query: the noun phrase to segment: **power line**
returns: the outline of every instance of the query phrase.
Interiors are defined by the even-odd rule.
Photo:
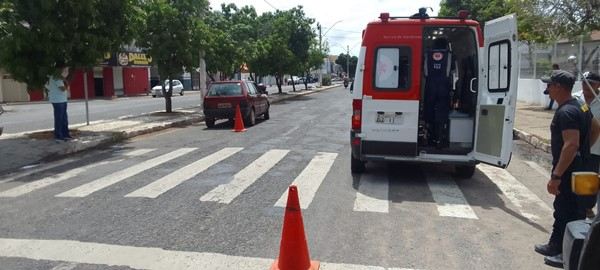
[[[357,31],[344,30],[340,29],[332,29],[331,31],[345,32],[350,33],[361,33],[363,32]],[[323,28],[325,28],[324,26]]]
[[[276,10],[280,10],[277,8],[269,2],[266,0],[262,0],[274,9]]]

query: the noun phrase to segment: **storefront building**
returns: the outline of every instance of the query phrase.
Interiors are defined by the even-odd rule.
[[[125,96],[148,95],[150,88],[150,73],[151,57],[144,53],[137,51],[130,51],[111,54],[107,54],[100,65],[87,72],[87,77],[88,99],[101,98],[113,98],[121,96]],[[28,90],[26,86],[13,80],[9,74],[2,74],[0,71],[0,102],[11,102],[40,101],[45,99],[44,91],[38,90]],[[84,87],[84,74],[83,70],[76,70],[73,74],[72,78],[69,83],[69,99],[85,99]]]

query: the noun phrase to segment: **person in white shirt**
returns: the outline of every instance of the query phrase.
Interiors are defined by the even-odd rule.
[[[582,91],[577,92],[573,94],[573,97],[577,99],[581,104],[587,104],[593,114],[596,121],[600,121],[600,77],[598,74],[591,72],[585,72],[583,75],[584,80],[582,80]],[[600,141],[596,141],[590,148],[591,157],[595,167],[595,171],[598,172],[600,165]],[[586,214],[588,218],[593,219],[594,215],[592,208],[595,202],[586,202],[587,208],[587,212]]]

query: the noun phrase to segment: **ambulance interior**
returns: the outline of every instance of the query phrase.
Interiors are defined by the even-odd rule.
[[[477,91],[478,49],[475,31],[468,27],[453,26],[455,27],[425,27],[423,38],[423,69],[421,81],[421,92],[419,122],[419,148],[418,152],[432,154],[451,154],[462,155],[471,152],[473,148],[475,118],[477,102]],[[440,84],[440,78],[433,79],[432,71],[424,70],[433,68],[437,64],[428,62],[428,54],[435,53],[434,49],[444,43],[450,60],[446,61],[446,65],[451,62],[449,66],[450,70],[447,74],[447,84]],[[434,115],[433,122],[431,117],[426,117],[427,110]],[[426,95],[435,95],[442,96],[442,98],[433,98]],[[436,54],[432,59],[439,58],[441,54]]]

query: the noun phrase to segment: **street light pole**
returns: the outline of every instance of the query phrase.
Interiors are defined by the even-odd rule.
[[[322,53],[322,38],[321,31],[322,31],[320,23],[318,23],[317,26],[319,33],[319,53]],[[322,87],[322,78],[323,64],[322,64],[319,69],[319,75],[318,86],[321,87]]]
[[[347,45],[347,74],[348,78],[350,78],[349,65],[350,56],[349,51],[349,45]]]
[[[322,53],[322,38],[326,36],[329,31],[337,24],[343,21],[344,20],[338,20],[340,21],[336,21],[331,27],[330,26],[324,34],[321,34],[322,28],[320,24],[321,23],[317,23],[317,27],[319,31],[319,52]],[[319,72],[319,87],[323,86],[322,85],[322,81],[323,65],[322,65]]]

